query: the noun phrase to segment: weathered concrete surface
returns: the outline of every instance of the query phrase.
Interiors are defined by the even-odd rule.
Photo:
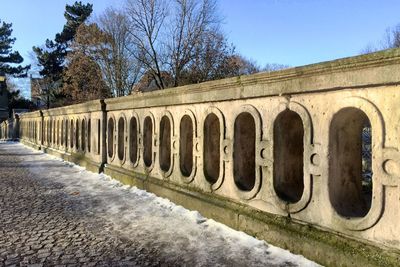
[[[287,266],[304,266],[304,261],[309,266],[317,266],[303,258],[302,263],[283,259],[279,262],[269,252],[258,258],[254,258],[255,251],[260,250],[260,246],[254,246],[249,250],[236,241],[231,244],[226,240],[218,241],[226,244],[217,251],[204,255],[199,243],[186,245],[186,249],[177,250],[173,253],[165,247],[176,247],[182,240],[179,231],[172,233],[173,237],[166,246],[159,237],[164,233],[156,224],[150,233],[148,227],[138,227],[140,233],[132,235],[127,230],[122,234],[115,225],[123,215],[108,217],[104,202],[110,202],[110,196],[115,195],[117,201],[123,202],[117,208],[125,210],[130,208],[125,196],[104,190],[105,195],[98,194],[100,191],[90,191],[77,181],[73,181],[77,169],[63,162],[45,159],[43,153],[35,152],[16,143],[0,143],[0,266],[193,266],[267,266]],[[53,175],[58,172],[71,176],[71,183],[67,184],[57,175],[49,179],[49,174]],[[205,239],[210,241],[211,248],[221,236],[214,236],[206,230]],[[176,221],[184,225],[185,218],[176,218]],[[226,253],[233,248],[239,250],[234,257],[235,252]],[[166,220],[158,223],[164,224],[172,221]],[[192,247],[199,247],[198,251],[192,251]],[[157,214],[152,215],[158,222]],[[82,170],[84,176],[90,174]],[[268,250],[270,246],[261,244]],[[151,242],[145,237],[150,235]],[[44,175],[38,176],[41,171]],[[200,254],[204,259],[199,259]],[[177,227],[176,223],[171,227]]]

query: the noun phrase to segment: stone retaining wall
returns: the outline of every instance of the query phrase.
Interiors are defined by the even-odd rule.
[[[396,265],[400,260],[400,84],[400,50],[394,49],[376,53],[269,73],[262,73],[124,97],[89,102],[77,105],[23,114],[16,120],[13,132],[24,143],[84,166],[93,171],[102,171],[125,183],[134,185],[168,198],[186,207],[198,210],[209,217],[327,265],[340,266],[380,265],[385,266]],[[10,138],[10,128],[7,122],[0,125],[0,139]],[[368,143],[363,136],[365,130],[370,134]],[[365,149],[372,158],[364,159]]]

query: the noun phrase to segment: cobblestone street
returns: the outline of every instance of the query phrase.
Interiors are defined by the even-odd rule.
[[[99,180],[102,176],[88,172],[69,163],[52,158],[38,151],[34,151],[18,143],[0,143],[0,266],[251,266],[319,266],[304,258],[272,246],[207,219],[195,212],[188,211],[165,200],[140,190],[127,188],[109,179],[111,186],[106,187],[107,183]]]
[[[26,165],[35,163],[21,162],[21,156],[28,156],[34,158],[36,153],[28,150],[22,151],[10,150],[8,144],[0,144],[0,266],[34,266],[52,266],[56,265],[73,266],[139,266],[169,265],[174,263],[162,260],[162,256],[153,249],[147,249],[127,239],[123,239],[112,233],[106,231],[103,226],[106,222],[82,211],[82,205],[85,205],[63,190],[62,184],[40,179],[30,172]]]

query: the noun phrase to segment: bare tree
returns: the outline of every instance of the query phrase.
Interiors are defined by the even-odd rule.
[[[177,10],[173,15],[169,24],[169,37],[167,41],[167,51],[169,59],[170,69],[174,79],[174,86],[178,86],[182,84],[181,81],[183,73],[190,63],[198,58],[198,53],[203,53],[199,49],[204,48],[204,44],[207,40],[207,36],[218,31],[219,24],[221,21],[216,14],[217,5],[215,0],[174,0],[174,10]]]
[[[226,38],[222,33],[215,31],[209,31],[204,37],[202,42],[196,47],[195,58],[189,64],[189,68],[186,73],[184,82],[185,84],[192,83],[197,83],[232,76],[231,71],[227,69],[228,63],[228,58],[234,55],[235,51],[234,47],[228,44]]]
[[[127,0],[127,12],[131,26],[130,31],[132,41],[138,50],[137,57],[144,67],[146,75],[146,84],[152,84],[151,77],[158,88],[162,89],[170,86],[178,86],[197,81],[203,81],[218,77],[216,67],[223,66],[218,61],[223,61],[230,52],[225,37],[219,29],[221,21],[217,13],[217,0],[172,0],[167,3],[163,0]]]
[[[104,80],[112,95],[116,97],[127,95],[130,93],[133,86],[138,80],[141,74],[141,66],[132,55],[128,47],[130,45],[128,33],[128,25],[125,15],[120,12],[113,9],[108,9],[98,18],[99,24],[93,23],[88,25],[82,24],[78,29],[74,41],[71,46],[73,51],[78,51],[93,59],[99,66]]]
[[[395,25],[397,26],[387,28],[382,42],[382,49],[396,48],[400,47],[400,24]]]
[[[29,57],[31,61],[31,68],[29,72],[30,76],[31,90],[31,98],[39,108],[43,106],[48,109],[57,106],[57,99],[60,94],[61,89],[62,81],[60,77],[54,78],[56,77],[51,75],[40,77],[40,72],[42,68],[39,63],[37,56],[34,51],[29,52]],[[45,46],[40,47],[43,51],[47,50]],[[41,78],[32,78],[34,77],[39,77]]]
[[[41,75],[39,73],[41,69],[41,66],[40,68],[39,63],[35,53],[33,51],[29,51],[28,54],[29,59],[31,63],[31,67],[27,74],[29,74],[33,76],[37,76]]]
[[[55,82],[51,77],[43,77],[41,78],[35,78],[31,79],[31,87],[34,91],[34,95],[31,96],[36,105],[40,106],[38,107],[44,106],[48,109],[52,107],[63,105],[63,103],[57,103],[58,99],[56,99],[60,96],[61,86],[61,80]]]
[[[235,52],[235,47],[231,44],[229,44],[224,34],[216,30],[212,31],[208,31],[206,35],[202,39],[201,45],[198,48],[195,59],[189,64],[189,69],[184,73],[182,82],[186,84],[191,83],[197,83],[212,80],[242,75],[249,75],[260,71],[260,68],[255,61],[249,59]]]
[[[282,64],[274,63],[268,63],[260,70],[262,71],[269,72],[281,70],[285,69],[290,68],[290,67],[291,66]]]
[[[234,46],[228,43],[226,35],[220,30],[222,21],[218,13],[217,0],[169,0],[167,4],[165,0],[127,0],[125,7],[130,25],[129,32],[130,38],[129,42],[133,44],[130,49],[135,49],[133,54],[137,60],[143,64],[143,75],[139,83],[135,86],[135,90],[142,90],[149,91],[155,88],[162,89],[171,86],[177,86],[234,76],[251,74],[260,71],[259,66],[253,61],[246,58],[235,52]]]
[[[397,26],[392,27],[388,27],[385,32],[382,39],[379,43],[376,44],[372,43],[369,44],[360,51],[360,54],[365,54],[387,49],[395,48],[399,48],[400,46],[400,24],[395,25]]]
[[[105,34],[109,49],[102,49],[100,64],[102,70],[107,84],[112,91],[114,96],[122,96],[130,94],[132,88],[138,81],[142,74],[142,64],[138,59],[138,52],[137,47],[133,45],[129,29],[130,28],[128,19],[125,13],[109,7],[98,19],[98,25]]]
[[[370,43],[364,47],[360,52],[360,55],[372,53],[380,50],[377,46],[372,43]]]
[[[129,34],[132,42],[137,50],[132,52],[132,53],[154,79],[156,84],[159,89],[164,89],[166,86],[163,79],[163,71],[165,67],[165,42],[162,35],[164,34],[165,26],[164,24],[168,14],[167,12],[168,8],[167,3],[163,0],[127,0],[126,5],[126,10],[129,21]]]

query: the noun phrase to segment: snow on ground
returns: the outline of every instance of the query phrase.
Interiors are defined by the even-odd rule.
[[[95,216],[100,217],[109,222],[106,227],[110,230],[130,239],[139,240],[144,247],[155,247],[170,257],[175,257],[178,262],[189,263],[196,266],[320,266],[308,260],[302,256],[292,254],[288,251],[278,248],[256,239],[242,232],[236,231],[211,219],[204,218],[196,211],[190,211],[165,199],[134,187],[125,186],[103,174],[97,174],[87,171],[83,168],[35,150],[34,155],[23,144],[16,144],[12,146],[21,154],[28,151],[31,155],[23,155],[23,163],[40,179],[61,183],[65,186],[64,190],[73,197],[79,198],[89,204],[82,207]]]

